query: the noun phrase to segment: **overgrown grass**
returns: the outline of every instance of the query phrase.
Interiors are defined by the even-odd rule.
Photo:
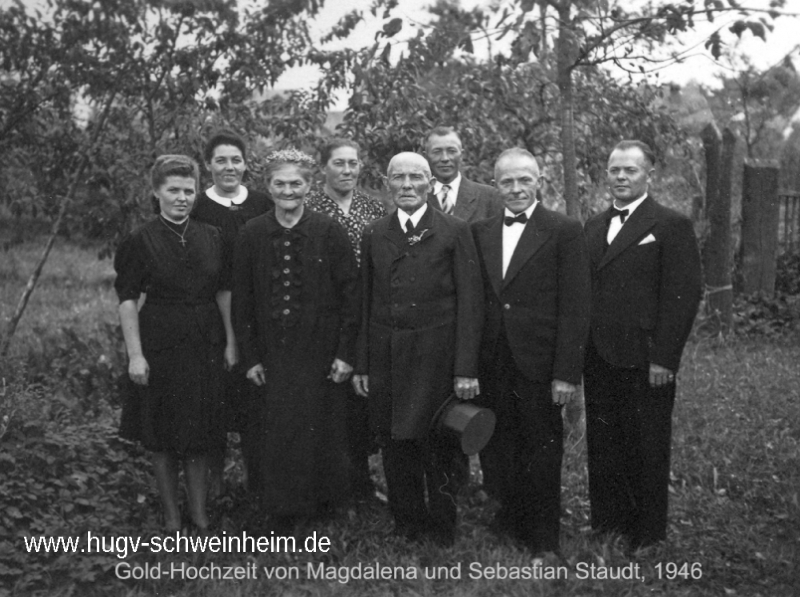
[[[568,438],[563,475],[563,548],[569,578],[560,580],[494,580],[469,578],[470,566],[528,566],[528,554],[486,530],[495,506],[474,482],[461,495],[459,535],[454,548],[410,545],[391,536],[392,521],[384,507],[343,510],[334,520],[310,522],[300,534],[330,537],[332,549],[327,554],[291,553],[209,555],[208,562],[221,566],[257,565],[257,580],[121,580],[113,572],[120,559],[108,554],[34,554],[25,552],[23,538],[32,535],[83,536],[89,531],[107,536],[137,535],[158,530],[158,503],[145,453],[116,439],[113,377],[123,372],[109,262],[96,262],[93,251],[60,245],[55,252],[18,334],[11,359],[4,364],[5,385],[0,386],[0,415],[8,416],[0,446],[0,595],[156,595],[195,596],[318,595],[732,595],[791,596],[800,594],[796,570],[800,564],[800,469],[800,404],[800,347],[795,336],[757,340],[700,341],[690,344],[684,357],[675,412],[669,541],[665,548],[630,559],[619,542],[594,540],[589,534],[585,444],[577,432]],[[5,254],[0,267],[0,317],[10,316],[39,249],[24,244]],[[215,508],[222,530],[232,534],[265,532],[239,489],[238,467],[227,472],[233,493]],[[307,563],[349,568],[379,565],[416,570],[417,579],[339,581],[306,578]],[[580,567],[592,564],[620,568],[638,564],[642,580],[579,579]],[[141,553],[126,560],[134,565],[191,563],[191,556],[168,558]],[[663,578],[668,563],[695,565],[695,578]],[[264,568],[277,570],[298,566],[299,580],[265,579]],[[424,572],[440,565],[451,571],[460,564],[461,578],[426,579]],[[374,471],[377,483],[382,483],[377,457]]]

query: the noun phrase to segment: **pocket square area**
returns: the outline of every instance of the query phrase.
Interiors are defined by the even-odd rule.
[[[638,245],[643,245],[651,243],[656,241],[656,238],[651,234],[649,234],[639,242]]]

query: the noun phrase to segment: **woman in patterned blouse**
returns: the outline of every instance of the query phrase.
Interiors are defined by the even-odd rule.
[[[360,241],[363,230],[370,222],[388,214],[381,202],[356,189],[361,167],[359,156],[360,146],[354,141],[342,138],[332,138],[321,150],[320,163],[325,176],[323,189],[316,188],[307,195],[306,204],[310,209],[328,215],[345,228],[356,258],[360,262]]]
[[[361,167],[359,156],[360,146],[354,141],[342,138],[333,138],[321,149],[320,164],[326,178],[322,189],[316,188],[307,195],[306,204],[311,209],[328,215],[341,225],[347,233],[356,260],[360,263],[360,240],[364,229],[371,222],[388,214],[378,199],[370,197],[356,188]],[[350,493],[353,500],[363,503],[375,495],[370,475],[368,458],[371,450],[366,403],[358,397],[348,383],[347,418],[347,432],[352,471]]]

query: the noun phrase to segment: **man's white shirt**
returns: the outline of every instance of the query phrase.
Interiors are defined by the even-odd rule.
[[[502,230],[502,274],[504,278],[516,247],[526,227],[530,223],[533,212],[538,204],[538,199],[531,206],[521,213],[525,213],[528,219],[525,224],[517,223],[508,226],[503,223]],[[504,216],[512,218],[518,216],[506,208],[504,211]]]
[[[447,183],[450,188],[448,195],[449,198],[452,202],[453,206],[455,206],[462,179],[460,172],[459,172],[455,179],[449,183]],[[437,180],[434,179],[434,185],[433,192],[441,206],[441,196],[443,184]]]
[[[621,220],[621,215],[616,215],[611,218],[607,235],[607,243],[610,244],[617,235],[624,224]],[[642,197],[630,203],[623,208],[628,210],[628,214],[626,217],[626,222],[629,220],[635,210],[647,197],[647,192]],[[620,210],[614,201],[613,206]]]
[[[407,223],[410,219],[416,229],[422,217],[427,212],[427,203],[423,203],[419,209],[409,216],[406,212],[400,209],[397,210],[398,217],[402,230],[407,231]]]

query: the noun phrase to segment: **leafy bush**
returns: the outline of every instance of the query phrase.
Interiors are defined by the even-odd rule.
[[[784,253],[778,257],[776,267],[776,292],[792,295],[800,295],[800,253]]]
[[[784,292],[777,292],[773,298],[761,293],[748,296],[737,296],[734,300],[733,311],[734,327],[737,333],[746,336],[757,336],[775,338],[800,331],[800,295],[791,295]]]
[[[19,593],[51,585],[58,579],[80,584],[92,583],[98,589],[104,577],[118,560],[110,554],[27,553],[24,540],[33,537],[82,537],[85,548],[86,531],[105,536],[139,535],[142,528],[155,528],[154,508],[146,503],[157,499],[152,489],[147,497],[142,490],[150,485],[145,472],[150,470],[143,452],[118,440],[116,426],[111,419],[78,425],[46,425],[33,421],[28,421],[7,432],[0,443],[0,491],[4,504],[0,518],[0,582]],[[26,395],[23,399],[47,399],[43,396]]]

